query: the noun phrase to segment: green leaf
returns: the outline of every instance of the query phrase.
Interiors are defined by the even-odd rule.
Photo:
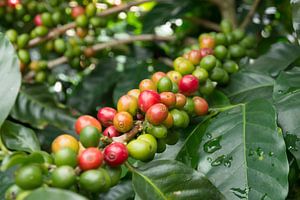
[[[223,199],[222,195],[219,192],[204,175],[196,171],[177,161],[171,160],[155,160],[145,165],[139,169],[133,169],[133,178],[132,180],[134,189],[137,194],[141,199],[146,200],[166,200],[173,199],[171,200],[187,199],[191,200],[206,199],[211,199],[209,200],[218,199]]]
[[[286,153],[286,149],[282,134],[278,131],[276,113],[274,107],[266,100],[256,100],[246,104],[240,104],[221,113],[215,118],[211,122],[207,127],[204,134],[203,140],[199,149],[200,159],[198,166],[198,170],[204,173],[207,177],[221,192],[227,199],[265,199],[280,200],[286,198],[288,191],[288,175],[289,167]]]
[[[126,180],[119,183],[115,186],[111,188],[110,189],[107,193],[103,194],[100,195],[100,199],[107,200],[125,200],[130,199],[134,197],[134,192],[132,187],[132,183],[131,180]]]
[[[209,104],[210,107],[219,107],[223,106],[230,105],[230,101],[228,97],[225,94],[219,90],[214,90],[214,92],[208,96],[207,100]]]
[[[10,111],[13,106],[17,96],[21,83],[21,74],[19,68],[19,63],[14,48],[11,44],[4,36],[4,34],[0,33],[0,86],[1,84],[0,90],[0,94],[1,98],[0,103],[0,128],[4,121],[7,117]]]
[[[41,129],[48,125],[48,124],[56,126],[63,129],[72,129],[75,122],[75,118],[71,114],[69,110],[64,106],[60,104],[55,100],[54,95],[49,92],[47,87],[43,85],[24,85],[21,89],[15,105],[12,110],[11,115],[14,118],[24,123],[28,123],[32,126]]]
[[[35,190],[26,197],[25,200],[42,200],[40,199],[47,200],[61,199],[66,200],[88,200],[88,199],[80,195],[70,191],[66,190],[50,188],[41,188],[36,190]]]
[[[10,169],[4,172],[0,171],[0,199],[5,199],[5,192],[9,187],[10,186],[14,183],[14,172],[15,170],[14,169]]]
[[[299,80],[300,74],[300,68],[298,67],[296,67],[288,71],[281,72],[277,78],[276,79],[274,87],[273,96],[274,99],[278,99],[286,95],[288,95],[292,93],[296,90],[300,89],[300,78]]]
[[[229,85],[225,88],[223,90],[228,97],[229,97],[232,102],[236,103],[243,102],[247,102],[255,99],[262,98],[271,98],[273,89],[274,80],[270,77],[266,75],[253,72],[246,70],[242,70],[235,74],[234,74],[230,77],[230,81]]]
[[[40,150],[40,145],[38,140],[33,130],[23,126],[9,121],[5,121],[2,126],[0,132],[1,138],[6,147],[10,149],[15,150],[30,152],[38,150]]]
[[[290,3],[291,1],[292,13],[293,23],[293,27],[298,37],[298,40],[300,40],[300,1],[298,0],[291,0]]]
[[[285,69],[292,63],[297,60],[300,56],[299,51],[300,53],[300,47],[298,46],[286,43],[276,43],[271,46],[271,47],[269,51],[265,54],[261,56],[252,63],[250,65],[246,66],[246,69],[259,73],[263,73],[270,76],[275,77],[279,74],[279,72]]]
[[[69,98],[67,104],[75,108],[83,113],[90,113],[94,112],[97,106],[102,103],[108,99],[106,95],[111,89],[114,84],[119,81],[119,74],[116,70],[117,62],[111,59],[106,59],[97,65],[95,69],[80,82],[75,88],[73,92]]]

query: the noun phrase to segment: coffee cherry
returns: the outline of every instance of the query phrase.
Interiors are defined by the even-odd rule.
[[[157,85],[157,89],[159,93],[163,92],[167,92],[172,91],[173,85],[173,84],[170,78],[166,76],[164,77],[163,77],[158,81]]]
[[[61,13],[58,11],[57,11],[53,13],[52,16],[52,20],[55,25],[60,24],[62,22],[62,18],[63,18]]]
[[[189,60],[192,64],[197,65],[199,64],[202,57],[200,51],[201,50],[192,50],[186,54],[185,58]]]
[[[236,44],[234,44],[230,46],[229,49],[230,56],[234,58],[240,58],[246,55],[244,54],[246,53],[244,48],[240,45]]]
[[[157,92],[149,90],[146,90],[140,93],[138,100],[138,106],[142,112],[146,112],[151,106],[160,102],[160,96]]]
[[[161,153],[165,151],[166,149],[166,144],[165,139],[158,139],[157,142],[157,153]]]
[[[48,32],[48,28],[44,26],[41,25],[41,26],[36,27],[34,30],[37,36],[41,36],[41,37],[46,35]]]
[[[82,115],[84,116],[81,116],[76,120],[75,125],[75,130],[77,134],[80,134],[81,131],[84,127],[89,126],[93,126],[97,128],[99,132],[102,132],[102,127],[98,120],[91,116],[87,115]]]
[[[83,28],[88,26],[88,19],[86,15],[82,14],[83,15],[79,15],[78,18],[77,16],[75,22],[77,27],[79,27]]]
[[[212,72],[211,70],[210,78],[212,81],[216,81],[218,82],[222,80],[225,74],[225,70],[219,67],[214,67],[216,68],[213,68]]]
[[[58,166],[62,166],[66,165],[68,166],[75,167],[77,164],[77,153],[71,149],[69,148],[63,148],[58,151],[54,153],[54,163]]]
[[[162,122],[162,126],[163,125],[168,128],[168,129],[172,127],[174,122],[173,119],[172,115],[170,114],[172,113],[168,113],[168,115],[166,119]]]
[[[60,38],[59,38],[55,40],[54,43],[54,48],[57,53],[62,54],[65,52],[66,48],[66,46],[64,40]]]
[[[43,181],[42,171],[40,167],[36,165],[30,164],[32,165],[26,165],[20,168],[16,173],[15,181],[17,185],[21,188],[25,190],[31,190],[39,187],[42,185]]]
[[[128,90],[127,94],[136,98],[137,100],[140,94],[140,90],[138,89],[133,89],[129,91]]]
[[[232,30],[232,26],[229,20],[225,19],[223,20],[222,20],[220,24],[221,30],[223,33],[230,33]]]
[[[224,70],[224,75],[222,79],[222,81],[221,79],[218,83],[222,85],[224,85],[228,83],[229,81],[229,77],[228,73]]]
[[[94,169],[95,169],[101,166],[103,161],[103,154],[98,148],[92,147],[90,147],[86,149],[78,156],[78,164],[81,169],[85,171],[87,170]]]
[[[236,42],[234,37],[232,33],[228,33],[226,34],[227,40],[228,45],[234,44]]]
[[[130,95],[124,95],[118,100],[117,107],[118,112],[125,111],[129,113],[133,116],[135,116],[137,112],[138,108],[138,102],[136,98]]]
[[[161,103],[158,103],[153,105],[147,110],[146,115],[146,120],[152,124],[154,125],[158,125],[160,124],[167,118],[168,114],[168,109],[165,105]]]
[[[85,11],[86,15],[89,17],[91,17],[95,15],[97,10],[97,9],[94,3],[90,3],[86,6]]]
[[[81,188],[87,191],[97,193],[106,191],[109,187],[111,183],[110,177],[106,170],[105,170],[101,168],[96,170],[94,169],[83,172],[80,176],[79,182],[80,188]]]
[[[253,35],[249,35],[247,36],[243,39],[242,40],[240,43],[241,46],[248,49],[251,48],[255,47],[255,46],[257,43],[255,37]]]
[[[235,39],[235,41],[239,41],[243,39],[245,35],[245,31],[241,29],[236,29],[232,31],[233,36]]]
[[[166,76],[167,75],[163,72],[155,72],[151,77],[151,79],[154,83],[156,86],[158,83],[158,82],[161,78]]]
[[[201,50],[200,48],[200,53],[202,58],[206,57],[208,55],[213,55],[213,49],[209,48],[202,48]]]
[[[121,178],[122,172],[122,168],[120,166],[116,167],[111,167],[107,165],[105,165],[104,168],[107,172],[108,173],[111,180],[110,188],[111,187],[112,187],[116,185],[117,185]]]
[[[18,35],[17,42],[17,46],[21,49],[25,47],[25,45],[26,47],[30,39],[30,36],[28,34],[24,33],[22,34],[19,36]]]
[[[202,83],[206,81],[208,77],[208,73],[204,68],[196,67],[197,68],[193,71],[192,75],[196,77],[200,83]]]
[[[199,45],[201,49],[204,48],[209,48],[213,49],[215,45],[215,41],[213,37],[207,34],[204,34],[200,36],[199,39]]]
[[[118,166],[122,164],[127,160],[128,156],[128,151],[126,145],[122,144],[124,143],[117,142],[115,142],[105,147],[104,152],[104,159],[107,164],[112,167],[114,167]]]
[[[83,38],[87,36],[88,34],[88,29],[80,27],[76,27],[76,34],[79,38]]]
[[[104,130],[103,135],[108,137],[110,138],[114,137],[118,137],[120,134],[117,130],[113,125],[112,125],[108,127]]]
[[[95,28],[103,26],[103,28],[106,24],[107,23],[103,20],[105,19],[102,19],[96,16],[97,17],[91,17],[89,20],[89,21],[93,28]]]
[[[138,160],[144,161],[148,161],[152,159],[153,159],[154,155],[153,150],[153,148],[149,142],[142,140],[134,139],[136,140],[132,140],[128,143],[127,148],[130,156],[135,159]]]
[[[186,103],[186,101],[187,101],[185,96],[182,94],[178,93],[174,95],[176,96],[176,102],[175,107],[181,109],[179,108],[183,108]]]
[[[65,148],[69,148],[73,150],[73,151],[77,153],[79,149],[79,145],[77,140],[72,136],[70,135],[64,134],[55,138],[53,142],[52,143],[51,148],[53,153],[55,153],[59,151],[61,149]]]
[[[18,195],[22,192],[22,189],[18,186],[15,184],[12,185],[6,190],[5,195],[5,200],[15,200]]]
[[[204,59],[203,57],[200,63],[200,67],[205,69],[205,70],[209,71],[214,68],[216,64],[216,60],[215,56],[211,55],[207,55],[209,56],[205,56]]]
[[[226,47],[222,45],[218,45],[214,50],[214,54],[216,57],[217,58],[221,60],[225,59],[227,57],[228,53],[227,49]]]
[[[208,113],[208,109],[209,107],[207,101],[203,98],[196,96],[194,98],[193,96],[194,108],[195,108],[194,111],[196,115],[201,116],[206,115]]]
[[[167,143],[165,144],[171,145],[175,145],[178,141],[180,136],[179,132],[175,130],[172,130],[168,132],[167,137],[163,140]]]
[[[190,74],[194,71],[195,68],[193,64],[188,60],[182,57],[179,57],[175,59],[173,65],[174,65],[174,69],[178,72],[183,75]]]
[[[156,153],[157,149],[157,141],[155,137],[153,135],[149,134],[144,134],[140,135],[137,139],[138,140],[142,140],[150,144],[151,148],[151,155],[154,155]]]
[[[239,68],[236,62],[230,60],[226,61],[223,65],[223,69],[229,73],[231,73],[229,74],[235,73],[237,72]]]
[[[157,126],[151,125],[153,126],[149,126],[147,129],[147,133],[148,133],[159,139],[166,138],[167,136],[168,131],[166,127],[163,125],[155,125]]]
[[[189,95],[197,91],[199,87],[199,82],[197,78],[195,76],[191,75],[185,75],[180,81],[178,87],[179,85],[179,88],[180,92],[184,94]]]
[[[71,186],[75,184],[76,180],[76,175],[74,169],[68,166],[62,166],[57,168],[52,172],[51,177],[52,185],[53,187],[62,188],[66,189],[71,187]]]
[[[87,126],[83,128],[80,133],[80,141],[83,146],[87,148],[88,147],[97,147],[99,145],[100,135],[101,137],[100,133],[96,127],[92,126]]]
[[[36,26],[41,26],[42,24],[42,22],[41,15],[39,14],[34,17],[34,22]]]
[[[103,107],[98,110],[97,117],[99,121],[100,121],[103,126],[107,127],[113,124],[113,119],[117,112],[114,108],[108,107]]]
[[[164,92],[160,93],[161,104],[162,103],[168,107],[169,108],[171,108],[175,106],[176,102],[176,95],[172,92]]]
[[[225,34],[223,33],[217,33],[215,37],[216,46],[217,45],[226,45],[227,43],[227,38]]]
[[[9,29],[9,30],[5,32],[7,33],[5,33],[10,42],[15,43],[17,41],[18,35],[17,31],[13,29]]]
[[[30,62],[30,55],[28,51],[23,49],[20,49],[18,52],[18,57],[22,63],[27,64]]]
[[[49,27],[53,26],[52,17],[50,13],[46,12],[44,13],[42,13],[41,16],[41,20],[43,25]]]
[[[119,112],[114,116],[113,123],[115,127],[119,132],[124,132],[122,133],[129,131],[133,126],[133,117],[128,112],[122,111],[123,112]]]
[[[7,0],[7,5],[10,7],[14,8],[18,5],[20,5],[20,0]]]
[[[172,83],[172,93],[177,93],[179,90],[177,83],[173,82]]]
[[[81,15],[83,15],[85,13],[85,9],[84,8],[80,6],[77,6],[72,8],[71,15],[74,19]]]
[[[208,95],[211,94],[216,86],[216,83],[211,81],[210,79],[207,79],[205,83],[199,88],[200,93],[204,95]]]
[[[176,109],[172,109],[170,113],[172,114],[174,122],[174,127],[181,128],[186,128],[189,123],[189,119],[188,114],[184,111],[183,111]]]
[[[151,90],[156,91],[157,89],[155,84],[152,80],[148,79],[145,79],[141,81],[139,85],[139,88],[141,92],[145,91],[146,90]]]
[[[175,71],[169,71],[167,74],[167,75],[171,80],[173,82],[178,84],[182,77],[182,76],[179,72]]]
[[[186,104],[185,105],[183,109],[189,114],[192,115],[194,112],[195,106],[194,102],[192,98],[187,98]]]

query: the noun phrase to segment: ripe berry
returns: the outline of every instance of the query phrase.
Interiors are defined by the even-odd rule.
[[[166,76],[167,75],[163,72],[156,72],[152,75],[151,79],[154,83],[155,84],[157,85],[158,82],[161,78]]]
[[[203,98],[196,96],[194,97],[193,98],[195,108],[194,111],[196,114],[196,115],[200,116],[205,115],[208,113],[208,109],[209,107],[207,101]]]
[[[140,93],[138,100],[138,106],[142,112],[146,112],[151,106],[160,102],[160,96],[157,92],[149,90],[147,90]]]
[[[160,93],[160,95],[161,103],[165,104],[168,108],[174,107],[176,103],[176,95],[172,92],[164,92]]]
[[[85,13],[85,9],[84,8],[80,6],[75,6],[77,7],[72,8],[71,14],[73,18],[76,18],[81,15]]]
[[[75,130],[77,134],[80,134],[81,131],[84,127],[89,126],[93,126],[97,128],[99,132],[102,132],[102,127],[98,120],[91,116],[87,115],[82,115],[84,116],[81,116],[76,120],[75,125]]]
[[[95,169],[101,166],[103,161],[103,154],[99,149],[94,147],[91,147],[86,149],[79,155],[78,160],[78,164],[81,169],[85,171],[87,170],[94,169]]]
[[[202,58],[203,58],[208,55],[212,55],[213,54],[213,50],[210,48],[202,48],[201,50],[200,48],[200,53]]]
[[[103,135],[108,137],[110,138],[114,137],[118,137],[120,134],[117,130],[113,125],[112,125],[108,127],[104,130]]]
[[[199,87],[199,82],[197,78],[195,76],[191,75],[185,75],[180,81],[178,87],[179,85],[179,90],[184,94],[190,95],[191,94],[197,91]]]
[[[141,81],[139,85],[139,88],[141,92],[145,91],[146,90],[151,90],[156,91],[156,89],[157,89],[155,84],[152,80],[148,79],[145,79]]]
[[[186,54],[185,53],[185,58],[187,59],[195,65],[198,65],[202,57],[201,55],[201,51],[199,50],[191,50],[191,51]]]
[[[201,49],[204,48],[212,48],[210,49],[214,48],[215,44],[215,41],[213,37],[207,34],[204,34],[200,36],[199,39],[199,45]]]
[[[114,167],[118,166],[122,164],[127,160],[128,156],[128,151],[126,145],[123,145],[125,144],[118,142],[114,142],[116,143],[112,143],[105,148],[104,151],[104,159],[107,164],[112,167]]]
[[[34,17],[34,22],[36,26],[41,26],[42,24],[41,14],[40,16],[39,14]]]
[[[148,109],[146,113],[146,117],[147,121],[154,125],[158,125],[160,124],[167,118],[168,114],[168,109],[165,105],[161,103],[156,103],[158,104],[155,104]]]
[[[172,127],[174,122],[173,118],[170,112],[169,111],[167,118],[162,122],[162,126],[163,124],[167,129],[168,127],[168,129]]]
[[[140,94],[141,93],[139,89],[133,89],[129,91],[128,90],[127,94],[136,98],[137,100]]]
[[[113,123],[116,129],[120,132],[126,132],[130,130],[133,126],[133,117],[128,112],[122,111],[123,112],[119,112],[114,116]]]
[[[175,94],[176,98],[176,102],[175,107],[178,108],[183,108],[183,106],[184,106],[186,102],[186,97],[182,94],[179,93]]]
[[[137,112],[138,108],[138,103],[136,98],[130,95],[124,95],[118,100],[117,107],[118,112],[125,111],[129,113],[133,116],[135,116]]]
[[[117,112],[114,108],[108,107],[103,107],[98,110],[97,117],[99,121],[100,121],[103,126],[107,127],[113,124],[113,119],[115,115]]]

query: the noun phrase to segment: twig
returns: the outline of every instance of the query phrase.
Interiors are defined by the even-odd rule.
[[[176,38],[172,36],[159,36],[152,34],[145,34],[143,35],[131,36],[125,39],[117,39],[107,42],[103,43],[99,43],[87,48],[92,48],[92,50],[97,51],[99,51],[103,49],[109,48],[123,44],[134,43],[132,42],[139,41],[168,41],[173,40]],[[67,57],[63,56],[62,57],[52,60],[48,62],[48,68],[50,68],[50,69],[56,66],[67,62],[68,61]]]
[[[245,29],[246,27],[250,22],[253,16],[254,15],[257,8],[260,2],[260,0],[255,0],[251,8],[246,16],[240,26],[240,28]]]
[[[70,23],[66,24],[53,29],[45,36],[43,37],[38,37],[31,40],[29,42],[27,47],[30,48],[35,46],[41,43],[51,39],[60,35],[64,33],[68,30],[76,27],[75,21]],[[98,14],[99,17],[103,17],[120,12],[128,9],[133,6],[135,6],[148,2],[155,1],[153,0],[139,0],[139,1],[127,3],[128,4],[124,4],[114,7],[110,8]]]
[[[219,9],[223,19],[227,19],[228,20],[232,23],[233,27],[235,27],[237,26],[236,9],[235,0],[211,0],[209,1],[219,7]]]
[[[186,19],[191,21],[196,24],[200,25],[206,28],[211,29],[215,31],[219,31],[221,30],[219,25],[218,24],[208,20],[194,17],[185,17]]]
[[[114,137],[112,138],[114,142],[117,142],[126,143],[136,136],[138,132],[139,133],[142,129],[143,128],[142,124],[142,121],[138,121],[134,124],[136,125],[128,132],[118,137]]]
[[[173,60],[169,59],[171,58],[164,57],[160,57],[157,59],[169,67],[173,68]]]

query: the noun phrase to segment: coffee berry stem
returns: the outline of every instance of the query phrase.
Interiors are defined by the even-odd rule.
[[[122,135],[117,137],[113,137],[112,139],[115,143],[116,142],[126,143],[132,139],[141,131],[142,131],[143,126],[142,125],[143,121],[139,120],[137,122],[136,120],[135,126],[128,132]]]

